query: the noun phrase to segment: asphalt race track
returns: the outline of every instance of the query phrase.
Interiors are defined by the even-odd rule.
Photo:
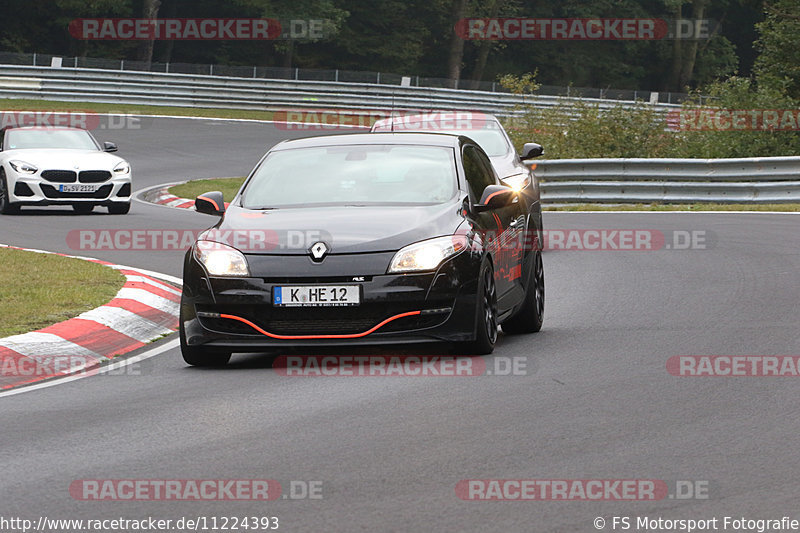
[[[196,369],[185,366],[177,348],[142,362],[136,375],[101,375],[0,399],[1,515],[28,518],[148,518],[278,516],[282,531],[595,532],[594,518],[603,517],[610,532],[614,516],[687,519],[800,517],[797,504],[800,457],[795,447],[800,429],[797,395],[800,379],[791,377],[675,377],[666,370],[667,359],[679,355],[800,355],[798,307],[800,282],[800,218],[796,215],[765,214],[545,213],[546,229],[640,229],[706,232],[707,249],[640,251],[546,251],[547,302],[543,332],[528,336],[501,336],[494,356],[484,358],[488,368],[517,357],[527,368],[516,376],[351,378],[292,378],[278,374],[265,354],[235,355],[227,369]],[[99,140],[114,140],[134,168],[134,190],[189,178],[245,175],[270,145],[298,133],[277,129],[270,124],[155,118],[144,129],[97,133]],[[66,234],[75,229],[198,229],[212,225],[213,217],[136,202],[128,216],[108,216],[102,207],[89,217],[54,208],[24,209],[22,215],[0,217],[0,243],[90,256],[180,277],[182,251],[80,251],[68,246]],[[321,499],[281,498],[273,502],[78,501],[69,494],[70,483],[84,479],[274,479],[288,495],[291,481],[322,481]],[[707,484],[707,497],[650,501],[462,501],[455,492],[458,481],[467,479],[649,479]],[[446,347],[426,347],[420,352],[447,354]],[[357,351],[361,354],[393,353],[387,348]]]

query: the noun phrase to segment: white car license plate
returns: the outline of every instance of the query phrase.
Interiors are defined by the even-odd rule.
[[[60,192],[73,193],[92,193],[96,192],[99,186],[95,184],[62,184],[58,186]]]
[[[318,286],[277,286],[273,288],[273,302],[275,306],[354,306],[360,304],[360,296],[359,285],[320,285]]]

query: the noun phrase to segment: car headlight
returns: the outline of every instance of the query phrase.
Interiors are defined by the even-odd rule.
[[[123,161],[116,165],[113,170],[114,174],[120,175],[129,173],[130,169],[130,167],[128,163]]]
[[[34,174],[39,170],[35,166],[25,162],[17,160],[10,160],[9,163],[10,165],[16,172],[24,174]]]
[[[227,245],[212,241],[199,240],[195,243],[194,250],[195,257],[206,269],[210,275],[219,276],[240,276],[247,277],[250,275],[248,265],[245,256],[238,250]]]
[[[521,173],[515,175],[509,176],[502,179],[505,184],[510,187],[516,192],[518,192],[525,188],[529,183],[529,175],[526,173]]]
[[[440,237],[412,244],[401,249],[393,257],[387,273],[422,272],[436,269],[444,260],[454,256],[467,248],[467,238],[461,234],[452,236]]]

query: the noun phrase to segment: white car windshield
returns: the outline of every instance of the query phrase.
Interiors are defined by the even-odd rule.
[[[401,145],[376,145],[368,144],[290,149],[273,152],[258,168],[244,190],[242,204],[245,208],[258,209],[281,207],[303,207],[317,205],[359,205],[426,204],[442,203],[454,197],[457,187],[454,153],[452,148],[435,146]]]
[[[84,130],[33,128],[29,129],[12,129],[5,131],[4,150],[21,149],[68,149],[91,150],[99,150],[99,148],[89,133]]]

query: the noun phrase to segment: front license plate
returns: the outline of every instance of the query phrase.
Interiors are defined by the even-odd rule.
[[[99,185],[91,184],[62,184],[58,186],[60,192],[73,193],[93,193],[97,191]]]
[[[360,304],[360,296],[359,285],[322,285],[320,286],[276,286],[273,290],[273,302],[275,306],[354,306]]]

